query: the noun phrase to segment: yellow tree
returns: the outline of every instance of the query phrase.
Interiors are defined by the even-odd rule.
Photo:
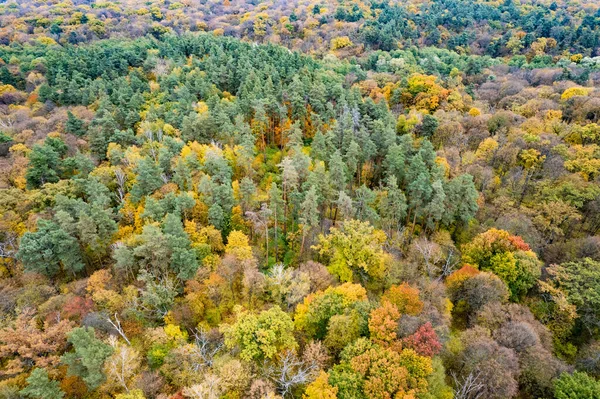
[[[319,235],[319,244],[312,247],[329,260],[329,271],[339,277],[341,281],[346,282],[352,281],[356,272],[361,278],[382,279],[390,256],[382,249],[386,239],[386,234],[381,230],[377,230],[367,222],[363,222],[356,220],[349,220],[344,223],[341,228],[332,228],[327,236]]]

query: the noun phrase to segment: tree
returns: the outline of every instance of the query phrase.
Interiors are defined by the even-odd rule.
[[[400,285],[395,285],[390,287],[383,295],[381,299],[381,303],[390,302],[401,314],[418,315],[422,310],[424,305],[419,296],[419,289],[411,286],[405,282]]]
[[[299,221],[302,226],[302,243],[300,253],[304,252],[303,251],[306,234],[306,232],[311,230],[319,225],[319,220],[318,199],[316,193],[315,187],[313,185],[307,193],[304,200],[301,205],[300,212]]]
[[[163,230],[167,243],[171,250],[170,264],[170,268],[180,279],[185,280],[192,278],[197,272],[199,265],[196,253],[191,247],[191,242],[188,235],[185,231],[183,225],[179,216],[169,212],[165,218],[163,226]]]
[[[24,396],[34,399],[62,399],[64,395],[60,388],[59,382],[50,380],[47,371],[43,368],[36,368],[27,379],[28,386],[19,392]]]
[[[369,307],[366,294],[366,290],[359,284],[345,283],[336,287],[328,287],[325,291],[321,291],[305,297],[303,303],[298,304],[296,308],[296,312],[294,320],[296,328],[306,333],[309,337],[317,339],[324,339],[328,333],[331,320],[336,315],[345,315],[349,317],[335,319],[335,323],[339,326],[347,326],[355,321],[359,321],[359,331],[362,335],[367,332],[367,322]],[[342,328],[336,328],[337,333]],[[343,333],[349,333],[349,330]]]
[[[453,313],[456,315],[464,314],[469,317],[473,317],[475,313],[488,303],[499,302],[503,302],[507,300],[509,296],[509,292],[505,283],[494,274],[486,272],[480,272],[468,265],[466,265],[452,274],[447,278],[446,283],[449,298],[454,303]]]
[[[516,300],[522,296],[534,285],[541,274],[541,264],[536,255],[524,241],[518,236],[514,236],[503,230],[491,229],[478,235],[469,243],[463,247],[463,259],[466,263],[478,266],[480,270],[491,271],[500,277],[508,286],[511,292],[511,299]]]
[[[337,276],[344,282],[352,281],[356,272],[362,281],[369,279],[379,279],[383,277],[388,256],[383,250],[383,244],[387,238],[382,230],[377,230],[367,222],[363,222],[356,220],[349,220],[344,222],[341,228],[332,228],[327,236],[319,235],[319,243],[313,248],[330,260],[328,268],[330,272]]]
[[[40,187],[46,183],[54,183],[59,181],[61,173],[62,161],[62,157],[67,153],[67,147],[61,139],[52,137],[47,137],[43,145],[35,145],[29,155],[29,167],[25,175],[27,183],[27,187],[31,189]]]
[[[567,299],[570,303],[576,306],[581,322],[589,331],[595,334],[600,330],[600,292],[598,288],[600,285],[600,262],[592,260],[591,258],[585,258],[580,261],[570,262],[552,266],[548,269],[553,285],[566,293]]]
[[[478,203],[479,195],[475,187],[472,176],[467,174],[462,174],[448,182],[444,189],[446,196],[446,210],[443,216],[444,223],[448,226],[452,223],[461,222],[464,226],[474,217],[479,208]]]
[[[433,371],[430,359],[418,355],[410,349],[403,350],[399,353],[387,348],[382,348],[376,345],[351,359],[349,363],[354,371],[358,373],[363,379],[363,392],[367,398],[401,397],[410,393],[425,393],[427,389],[427,377]]]
[[[412,349],[421,356],[432,357],[440,352],[442,348],[442,346],[430,322],[427,322],[418,328],[415,333],[402,339],[402,347]]]
[[[146,398],[142,390],[138,389],[136,389],[125,393],[119,394],[115,396],[115,399],[146,399]]]
[[[73,347],[75,351],[66,353],[61,357],[61,361],[68,366],[68,374],[79,376],[86,384],[90,390],[94,390],[102,384],[105,379],[103,369],[105,360],[114,352],[111,346],[104,343],[95,337],[95,332],[93,328],[89,327],[83,327],[72,330],[68,337],[68,341]]]
[[[398,187],[396,176],[393,175],[388,177],[387,181],[386,190],[380,204],[382,217],[389,227],[389,235],[392,235],[392,229],[399,230],[401,220],[405,218],[407,209],[408,208],[405,195]]]
[[[278,187],[276,183],[272,183],[269,192],[269,207],[272,211],[273,218],[274,224],[274,242],[275,262],[279,261],[278,260],[279,228],[278,227],[279,222],[283,221],[285,224],[285,220],[282,219],[284,215],[284,203],[281,190]]]
[[[242,210],[244,213],[252,208],[254,198],[253,198],[256,192],[256,187],[254,183],[250,178],[246,176],[242,180],[240,184],[240,193],[242,208]]]
[[[382,305],[382,306],[372,311],[369,317],[369,326],[370,338],[376,343],[385,347],[392,345],[396,341],[397,337],[396,331],[398,328],[398,322],[401,315],[396,306],[385,300]]]
[[[68,118],[65,127],[65,131],[70,134],[72,134],[79,137],[83,136],[86,132],[83,121],[75,116],[71,111],[67,111]]]
[[[112,355],[106,359],[104,369],[108,382],[112,385],[129,391],[132,379],[136,374],[140,366],[139,354],[135,349],[128,345],[119,344],[114,336],[111,336],[109,342],[113,350]]]
[[[158,164],[153,159],[146,157],[141,159],[135,169],[137,175],[134,183],[131,189],[131,194],[133,202],[137,202],[141,200],[143,196],[151,194],[163,185],[162,175],[162,171]]]
[[[265,252],[266,254],[265,265],[269,265],[269,220],[273,212],[267,205],[266,203],[262,203],[259,212],[246,212],[246,216],[252,221],[254,228],[258,230],[264,235],[265,239]]]
[[[233,255],[239,260],[248,260],[253,258],[252,249],[249,244],[248,237],[244,233],[240,231],[234,230],[229,233],[227,240],[227,244],[225,248],[225,253]]]
[[[60,227],[56,222],[40,219],[38,222],[38,230],[35,232],[26,232],[21,239],[19,251],[16,257],[24,263],[25,271],[41,273],[49,277],[54,277],[62,271],[75,275],[75,274],[83,269],[84,265],[77,240]]]
[[[277,305],[267,310],[263,311],[257,315],[252,313],[244,312],[238,312],[235,323],[229,326],[223,326],[221,329],[225,336],[225,345],[230,348],[238,347],[240,351],[240,357],[246,361],[262,361],[266,359],[272,359],[279,353],[287,349],[294,349],[297,345],[293,333],[293,322],[289,315],[281,310]]]
[[[600,382],[589,376],[583,372],[575,372],[572,374],[563,373],[561,377],[555,380],[554,385],[555,392],[554,394],[556,399],[577,399],[581,398],[594,399],[600,398]]]
[[[500,345],[490,337],[488,331],[481,327],[476,327],[462,332],[457,342],[452,342],[449,347],[452,354],[452,360],[449,364],[449,372],[458,383],[457,391],[466,393],[470,391],[472,396],[462,396],[466,397],[481,397],[497,399],[517,396],[518,388],[519,361],[514,351]]]
[[[325,371],[321,371],[319,375],[312,383],[308,385],[303,395],[303,399],[337,399],[338,388],[331,385],[328,383],[329,376]]]
[[[66,334],[72,329],[72,323],[66,319],[55,323],[47,321],[40,324],[40,320],[34,316],[32,309],[25,309],[17,318],[13,325],[7,325],[0,330],[0,356],[6,361],[0,374],[8,376],[17,374],[27,371],[31,366],[44,367],[56,367],[60,360],[59,356],[66,348]]]
[[[329,168],[330,180],[335,191],[345,191],[348,179],[347,167],[343,160],[342,156],[339,150],[336,150],[331,156],[329,162]]]

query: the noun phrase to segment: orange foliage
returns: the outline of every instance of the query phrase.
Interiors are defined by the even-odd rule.
[[[423,310],[423,303],[419,298],[419,292],[418,288],[411,287],[408,283],[404,283],[398,286],[393,286],[387,291],[386,291],[382,297],[382,303],[389,302],[395,306],[401,314],[417,315]]]
[[[383,346],[390,346],[397,338],[396,331],[398,327],[398,322],[401,315],[396,306],[387,301],[378,308],[373,310],[370,314],[368,325],[371,338],[374,342]]]

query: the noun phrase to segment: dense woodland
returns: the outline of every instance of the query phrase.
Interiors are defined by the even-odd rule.
[[[600,399],[600,6],[594,1],[449,0],[393,2],[335,0],[315,1],[47,1],[11,0],[0,3],[0,399],[116,398],[121,399],[505,399]]]

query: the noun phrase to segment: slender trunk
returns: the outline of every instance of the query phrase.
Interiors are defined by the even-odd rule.
[[[524,199],[529,184],[530,178],[531,180],[532,173],[527,173],[527,176],[525,181],[524,186],[520,195],[518,202],[516,206],[518,208],[520,208],[521,204]]]
[[[274,230],[275,228],[274,238],[275,242],[274,243],[275,259],[275,263],[277,263],[278,259],[278,232],[277,213],[276,207],[275,205],[274,216],[275,216],[274,221]]]
[[[417,213],[415,212],[414,214],[412,226],[411,233],[411,238],[412,240],[412,236],[413,236],[416,225],[416,223]]]
[[[265,235],[266,241],[266,267],[268,267],[269,259],[269,238],[268,240],[269,234],[268,229],[268,225],[269,224],[265,223],[265,227],[266,231]]]
[[[336,206],[334,211],[333,220],[333,226],[337,225],[336,224],[338,209],[338,207]]]
[[[287,238],[287,230],[288,212],[288,205],[287,194],[287,190],[284,189],[284,215],[283,228],[284,240],[286,236]]]

